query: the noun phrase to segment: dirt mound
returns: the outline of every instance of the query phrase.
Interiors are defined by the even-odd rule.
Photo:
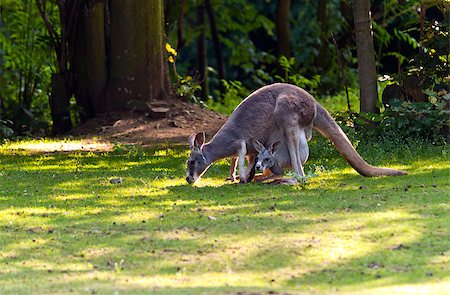
[[[70,132],[71,135],[83,138],[100,138],[107,141],[126,143],[140,144],[144,146],[165,143],[181,143],[186,144],[188,136],[195,132],[206,132],[208,140],[225,122],[227,117],[207,109],[202,108],[198,105],[176,99],[170,99],[162,101],[153,101],[143,106],[135,106],[132,110],[124,112],[115,112],[102,114],[81,124]]]

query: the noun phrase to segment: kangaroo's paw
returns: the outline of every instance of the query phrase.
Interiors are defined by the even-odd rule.
[[[226,181],[235,182],[235,181],[240,179],[239,178],[238,176],[230,176],[225,179]]]

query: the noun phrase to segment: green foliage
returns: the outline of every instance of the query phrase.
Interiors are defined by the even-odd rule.
[[[342,91],[334,95],[325,95],[317,97],[316,98],[321,105],[327,110],[332,113],[339,112],[348,112],[347,100],[346,93]],[[358,111],[360,102],[359,99],[359,89],[355,88],[348,88],[351,111]]]
[[[450,84],[449,77],[450,66],[449,62],[450,58],[449,27],[449,17],[447,13],[447,19],[441,22],[435,21],[429,21],[425,23],[424,30],[424,37],[421,41],[421,49],[411,62],[409,69],[409,73],[415,74],[423,77],[424,79],[423,89],[427,89],[438,92],[442,89],[447,89],[449,82]]]
[[[279,63],[281,67],[284,71],[284,77],[275,74],[275,78],[281,82],[293,84],[305,89],[310,92],[314,92],[317,88],[320,82],[320,75],[316,75],[309,79],[302,75],[300,70],[295,67],[295,57],[288,58],[282,55],[279,59]]]
[[[13,122],[9,120],[0,120],[0,140],[10,138],[14,133],[14,131],[9,127],[12,126]]]
[[[48,102],[48,95],[50,91],[50,85],[51,65],[54,57],[50,54],[46,31],[33,1],[3,1],[2,6],[2,17],[0,29],[0,73],[1,77],[0,84],[0,95],[1,99],[0,118],[13,122],[11,127],[17,135],[29,134],[42,135],[49,129],[50,113]]]
[[[417,34],[417,29],[419,21],[419,15],[416,11],[420,3],[416,1],[399,2],[394,0],[387,0],[380,7],[382,10],[382,18],[377,21],[372,22],[374,35],[374,40],[376,51],[376,58],[378,62],[385,56],[396,56],[401,65],[408,61],[411,57],[406,56],[397,50],[403,47],[415,49],[420,45],[412,35],[413,34]],[[391,47],[395,47],[395,51],[392,51]]]
[[[204,104],[196,95],[201,89],[202,88],[199,82],[194,80],[191,76],[188,75],[185,77],[178,76],[178,86],[176,90],[177,95],[194,103],[199,103],[197,104],[205,105]]]
[[[410,102],[397,99],[393,99],[384,109],[380,114],[366,113],[336,113],[336,119],[343,125],[358,126],[363,134],[369,138],[386,138],[390,140],[398,138],[402,140],[423,140],[435,144],[445,144],[448,142],[449,128],[449,120],[450,112],[448,109],[450,102],[450,95],[445,91],[438,93],[431,91],[427,91],[429,98],[429,102]]]
[[[111,154],[116,155],[124,156],[131,160],[131,159],[135,160],[139,160],[145,158],[146,154],[140,146],[133,144],[125,144],[118,142],[112,142],[113,146]]]
[[[374,23],[374,38],[378,48],[377,57],[379,61],[382,57],[390,56],[395,57],[401,68],[401,72],[393,75],[396,80],[400,85],[406,76],[414,76],[419,77],[419,80],[423,80],[421,87],[424,91],[428,89],[437,92],[446,88],[448,83],[447,78],[449,71],[450,46],[449,41],[449,21],[447,8],[437,1],[423,2],[425,10],[433,9],[435,14],[442,13],[442,19],[427,18],[423,19],[423,29],[421,23],[420,14],[414,13],[419,7],[420,3],[413,1],[400,2],[396,1],[386,1],[384,4],[384,15],[382,21],[378,23]],[[387,50],[389,45],[395,48],[395,51]]]
[[[225,94],[221,95],[220,102],[210,99],[206,103],[209,108],[217,112],[230,115],[233,111],[242,101],[245,98],[249,95],[249,91],[244,87],[240,81],[227,81],[223,80],[222,82],[225,88]]]
[[[112,294],[125,292],[129,294],[232,294],[236,293],[323,294],[444,294],[448,291],[449,227],[448,201],[450,164],[448,147],[421,145],[410,146],[397,142],[359,142],[358,149],[371,164],[408,169],[409,175],[398,177],[364,178],[352,170],[338,154],[321,154],[322,145],[311,143],[312,155],[305,168],[328,166],[302,186],[273,186],[258,184],[238,185],[225,182],[230,163],[224,161],[214,164],[196,186],[189,186],[183,178],[188,147],[146,149],[144,158],[136,159],[128,156],[126,146],[112,152],[83,152],[55,153],[49,151],[70,141],[46,141],[52,148],[33,153],[28,148],[28,142],[18,142],[0,146],[0,226],[0,256],[3,262],[0,279],[0,294]],[[124,180],[121,184],[109,183],[115,176]]]
[[[246,74],[253,73],[255,69],[255,65],[264,60],[267,53],[256,48],[255,43],[251,38],[251,34],[257,31],[261,34],[267,35],[270,39],[274,37],[273,31],[275,27],[274,22],[263,14],[259,5],[246,1],[239,0],[223,1],[216,0],[212,2],[216,9],[216,18],[218,30],[222,33],[221,37],[221,41],[225,46],[225,54],[227,54],[227,59],[230,64],[234,66],[238,66]]]
[[[398,136],[404,138],[421,138],[436,143],[445,143],[448,141],[449,121],[450,111],[444,107],[448,106],[450,95],[446,95],[438,98],[435,96],[430,96],[430,102],[410,102],[398,100],[392,100],[388,107],[385,108],[384,112],[377,116],[372,116],[372,122],[379,122],[379,130],[376,131],[391,136]]]

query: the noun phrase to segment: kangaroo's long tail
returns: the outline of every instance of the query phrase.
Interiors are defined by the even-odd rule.
[[[335,146],[340,153],[353,168],[360,174],[367,177],[388,176],[404,175],[408,172],[389,168],[374,167],[368,164],[358,153],[354,148],[346,135],[327,111],[321,105],[317,104],[316,115],[313,126],[316,129],[324,136],[333,142]]]

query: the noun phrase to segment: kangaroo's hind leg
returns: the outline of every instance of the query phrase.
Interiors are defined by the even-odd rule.
[[[292,126],[284,129],[284,136],[285,140],[288,150],[290,158],[293,171],[301,176],[304,176],[304,172],[302,162],[302,158],[300,154],[300,142],[302,135],[302,130],[304,138],[304,131],[297,126]]]

